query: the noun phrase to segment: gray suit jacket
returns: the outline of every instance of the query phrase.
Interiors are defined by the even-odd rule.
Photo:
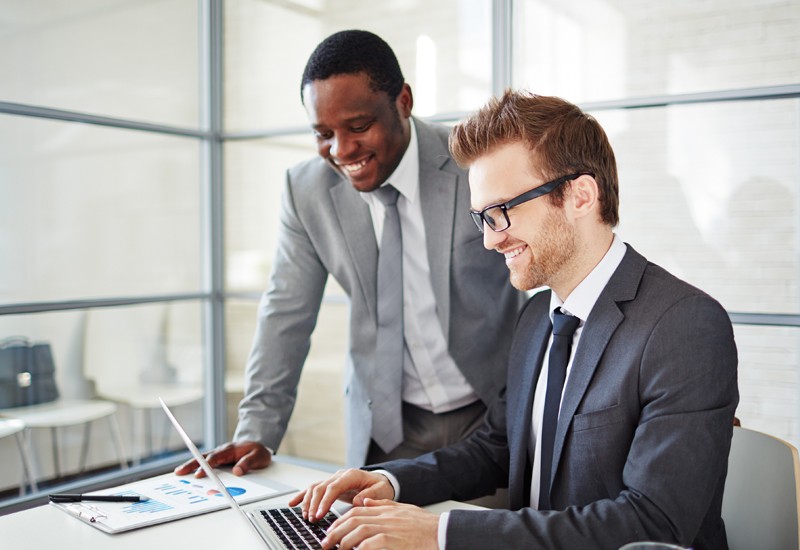
[[[485,425],[465,441],[411,461],[398,461],[380,465],[398,476],[401,500],[422,504],[448,499],[469,499],[509,484],[510,511],[451,511],[447,532],[448,548],[507,548],[614,549],[634,540],[670,541],[696,550],[728,548],[720,513],[734,413],[738,401],[737,354],[730,320],[722,307],[707,295],[656,266],[628,247],[625,257],[600,296],[584,326],[561,407],[554,449],[551,501],[556,512],[539,512],[529,508],[530,461],[528,454],[533,393],[551,328],[548,314],[550,291],[535,294],[519,318],[511,353],[506,396],[487,413]]]
[[[346,365],[346,421],[348,466],[360,466],[365,460],[371,433],[371,380],[378,375],[375,357],[377,319],[376,308],[377,245],[368,206],[351,185],[318,157],[290,169],[283,193],[279,240],[268,290],[262,298],[253,346],[246,370],[246,394],[239,408],[239,422],[234,440],[254,439],[276,450],[283,436],[294,405],[299,377],[306,357],[328,274],[333,275],[350,299],[350,339]],[[482,237],[469,217],[469,191],[466,173],[451,160],[447,147],[448,128],[415,119],[420,156],[420,194],[426,234],[428,258],[438,317],[448,342],[449,353],[481,399],[488,405],[495,400],[503,388],[512,330],[525,296],[511,288],[503,257],[482,247]]]

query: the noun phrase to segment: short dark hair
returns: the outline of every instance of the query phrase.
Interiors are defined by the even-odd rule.
[[[367,73],[372,91],[385,91],[393,102],[401,92],[404,82],[404,78],[396,57],[390,46],[378,36],[370,32],[361,30],[346,30],[335,33],[324,40],[318,45],[309,58],[304,70],[301,83],[301,101],[303,101],[303,90],[308,83],[317,80],[326,80],[333,75]]]
[[[523,91],[507,90],[501,98],[492,98],[485,106],[452,129],[450,136],[450,147],[454,160],[465,168],[478,158],[490,153],[498,147],[516,142],[524,143],[531,153],[531,162],[541,174],[543,179],[553,179],[572,173],[587,172],[593,174],[600,190],[601,215],[602,221],[613,227],[619,222],[619,201],[618,178],[615,156],[606,134],[595,118],[583,112],[579,107],[561,98],[536,95]],[[563,204],[565,185],[547,196],[556,207]]]

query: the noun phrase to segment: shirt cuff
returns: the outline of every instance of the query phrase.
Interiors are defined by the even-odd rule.
[[[439,519],[438,528],[437,538],[438,546],[440,550],[444,550],[446,547],[446,536],[447,526],[449,519],[449,512],[445,512],[440,515]]]
[[[388,479],[393,488],[394,492],[394,496],[392,500],[398,501],[400,492],[399,482],[395,476],[386,470],[379,469],[377,470],[372,470],[373,473],[377,473],[382,475]]]

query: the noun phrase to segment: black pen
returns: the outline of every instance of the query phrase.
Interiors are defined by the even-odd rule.
[[[121,502],[139,502],[144,500],[148,500],[147,497],[142,497],[138,495],[102,495],[80,494],[50,494],[49,498],[51,502],[60,503],[90,501]]]

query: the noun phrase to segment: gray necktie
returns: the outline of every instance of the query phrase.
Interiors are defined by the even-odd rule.
[[[377,269],[377,311],[378,321],[376,355],[376,364],[373,369],[372,437],[385,453],[389,453],[401,443],[403,438],[401,401],[404,345],[403,320],[402,234],[397,206],[398,190],[390,185],[386,185],[374,191],[375,196],[384,204],[385,214]]]

